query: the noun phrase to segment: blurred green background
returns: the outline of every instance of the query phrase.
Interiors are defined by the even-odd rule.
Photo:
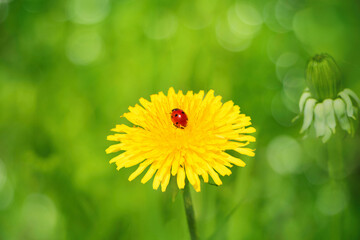
[[[112,156],[106,155],[104,151],[111,143],[105,140],[111,128],[122,121],[119,116],[137,103],[139,98],[173,87],[177,90],[215,90],[225,101],[232,100],[241,107],[242,112],[252,117],[253,125],[257,128],[256,157],[244,159],[248,165],[244,168],[233,168],[232,176],[223,178],[223,187],[202,184],[202,191],[193,195],[200,237],[206,239],[360,239],[359,133],[353,137],[337,136],[332,144],[324,145],[314,138],[304,139],[298,133],[301,121],[292,123],[291,119],[298,114],[297,102],[304,87],[304,72],[306,61],[316,53],[327,52],[336,59],[344,75],[344,85],[360,94],[360,2],[356,0],[256,0],[252,1],[210,0],[187,1],[83,0],[0,0],[0,239],[189,239],[181,195],[172,201],[171,185],[166,193],[152,190],[152,183],[141,184],[139,178],[129,183],[127,178],[136,167],[116,172],[116,166],[108,163]],[[335,181],[329,178],[326,160],[335,155],[344,168],[339,170]]]

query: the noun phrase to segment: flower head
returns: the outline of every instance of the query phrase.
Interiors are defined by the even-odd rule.
[[[182,189],[185,185],[185,178],[187,178],[196,191],[200,191],[200,175],[205,182],[209,182],[209,174],[217,186],[222,184],[218,174],[223,176],[232,174],[229,168],[233,165],[244,167],[245,163],[240,159],[229,154],[225,150],[232,150],[243,155],[254,156],[253,150],[245,147],[251,142],[255,141],[254,137],[246,134],[255,132],[255,128],[251,127],[250,117],[240,114],[240,109],[231,100],[223,104],[220,96],[214,96],[214,91],[210,90],[204,98],[204,91],[194,94],[191,90],[184,95],[181,90],[176,94],[174,89],[170,88],[167,96],[162,92],[152,95],[149,102],[143,98],[139,99],[142,106],[137,104],[133,107],[129,107],[129,112],[122,115],[133,124],[133,128],[122,124],[111,130],[117,134],[107,136],[107,140],[120,142],[109,147],[105,152],[110,153],[122,151],[119,155],[110,160],[110,163],[116,163],[118,169],[139,165],[136,171],[130,175],[129,182],[141,174],[144,170],[149,168],[140,182],[145,183],[155,175],[152,188],[157,189],[161,183],[162,192],[166,190],[171,175],[176,176],[178,188]],[[181,128],[172,123],[171,114],[173,109],[180,109],[186,113],[187,119],[186,127]]]
[[[360,101],[357,95],[350,89],[341,89],[341,76],[339,68],[332,57],[327,54],[323,54],[314,56],[308,63],[306,75],[306,81],[309,88],[305,89],[299,101],[300,114],[303,114],[304,118],[302,127],[300,133],[309,131],[313,125],[317,137],[321,137],[324,143],[330,139],[331,135],[335,133],[337,124],[338,123],[342,129],[349,133],[353,133],[353,122],[356,118],[360,105]]]
[[[334,59],[328,54],[324,53],[325,54],[317,54],[308,62],[306,72],[306,82],[313,97],[321,101],[330,98],[336,98],[337,94],[341,91],[341,73],[339,68]]]

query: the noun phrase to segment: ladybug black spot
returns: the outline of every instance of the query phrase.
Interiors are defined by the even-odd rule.
[[[183,114],[185,114],[183,110],[182,113]]]
[[[176,125],[178,125],[178,122],[176,122]]]
[[[177,115],[179,114],[175,114],[175,117],[179,116]]]

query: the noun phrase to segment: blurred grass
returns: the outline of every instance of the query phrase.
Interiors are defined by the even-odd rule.
[[[24,0],[12,1],[0,0],[0,239],[189,239],[182,202],[179,196],[172,202],[172,192],[153,191],[151,184],[141,185],[138,179],[131,183],[126,180],[134,169],[127,169],[117,172],[104,151],[109,144],[105,139],[113,125],[123,121],[118,117],[140,99],[174,86],[176,90],[213,90],[225,100],[233,100],[252,120],[257,129],[256,158],[247,160],[246,168],[233,168],[232,176],[223,178],[224,186],[218,187],[203,184],[201,194],[193,193],[200,235],[205,239],[213,235],[218,226],[223,226],[214,239],[360,239],[359,179],[359,135],[343,138],[344,175],[342,188],[335,193],[328,190],[331,183],[328,176],[326,161],[328,153],[319,141],[312,139],[304,140],[298,135],[299,123],[291,123],[291,119],[297,114],[297,102],[304,85],[304,67],[308,58],[317,52],[328,52],[337,60],[344,74],[345,85],[360,93],[359,22],[359,2],[355,0],[308,1],[292,0],[264,1],[201,0],[196,2],[71,0],[66,1]],[[336,217],[340,236],[333,233],[333,222]],[[225,223],[224,219],[238,205]]]

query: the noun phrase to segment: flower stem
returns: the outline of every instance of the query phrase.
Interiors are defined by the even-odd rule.
[[[342,146],[342,142],[341,140],[342,136],[336,133],[333,138],[329,141],[327,145],[328,149],[328,167],[329,175],[332,187],[336,189],[337,188],[343,188],[344,186],[341,179],[343,175],[343,165]],[[342,212],[332,216],[331,222],[331,239],[336,240],[342,239],[343,235],[342,230]]]
[[[189,184],[190,183],[186,182],[185,187],[183,192],[183,196],[184,204],[187,220],[189,231],[191,238],[191,240],[196,240],[198,239],[196,227],[195,217],[193,205],[190,191]]]

